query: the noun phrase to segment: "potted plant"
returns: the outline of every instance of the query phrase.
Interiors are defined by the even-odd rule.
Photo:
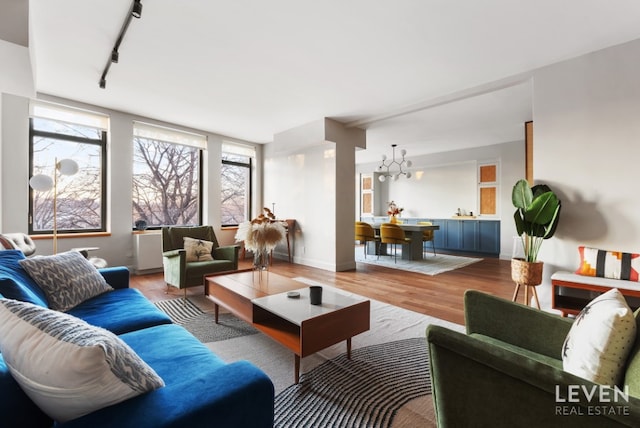
[[[546,185],[536,185],[531,188],[526,180],[521,179],[514,185],[512,193],[512,202],[516,208],[514,219],[517,232],[520,237],[524,252],[524,258],[512,258],[512,278],[517,284],[529,286],[539,285],[542,281],[542,269],[543,263],[537,261],[539,250],[544,240],[551,238],[554,234],[558,223],[561,203],[556,194]]]

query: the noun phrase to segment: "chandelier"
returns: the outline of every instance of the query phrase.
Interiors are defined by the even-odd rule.
[[[407,179],[411,178],[411,171],[403,171],[403,166],[409,169],[413,163],[409,160],[405,160],[406,150],[402,149],[400,152],[401,156],[401,160],[397,161],[395,155],[395,149],[397,146],[397,144],[391,144],[393,152],[391,160],[388,160],[386,155],[382,155],[382,162],[380,166],[378,166],[378,171],[382,173],[379,176],[379,181],[383,182],[389,177],[393,177],[394,181],[399,179],[400,175],[405,175]],[[398,171],[392,172],[390,168],[397,164]]]

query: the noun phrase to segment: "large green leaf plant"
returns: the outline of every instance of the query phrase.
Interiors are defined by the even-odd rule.
[[[547,185],[538,185],[530,187],[526,180],[521,179],[514,185],[512,193],[512,201],[516,209],[514,217],[516,229],[523,245],[525,260],[529,262],[536,262],[543,240],[551,238],[554,234],[558,223],[561,203],[556,194]]]

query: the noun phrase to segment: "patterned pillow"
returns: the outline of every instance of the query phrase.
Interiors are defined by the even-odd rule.
[[[633,346],[636,336],[636,322],[632,311],[629,307],[623,295],[616,289],[612,289],[592,300],[576,318],[565,340],[562,351],[563,369],[568,372],[600,384],[609,385],[619,385],[623,374],[627,357]]]
[[[579,246],[580,264],[575,273],[586,276],[601,277],[634,281],[640,281],[638,273],[640,270],[640,254],[600,250],[583,246]]]
[[[0,350],[12,375],[29,397],[46,413],[56,421],[63,422],[76,418],[99,409],[164,386],[163,380],[126,344],[111,332],[91,325],[73,316],[24,302],[0,298]]]
[[[212,261],[213,259],[212,254],[213,242],[204,240],[185,237],[184,240],[184,248],[186,251],[186,262],[207,261]]]
[[[19,261],[20,265],[25,269],[45,293],[51,309],[66,311],[76,306],[86,300],[114,289],[106,283],[104,278],[90,262],[78,252],[72,251],[50,256],[41,256],[24,259]]]

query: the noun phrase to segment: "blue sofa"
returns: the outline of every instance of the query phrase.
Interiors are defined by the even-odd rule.
[[[112,331],[131,347],[166,382],[163,387],[64,423],[55,423],[27,397],[11,375],[0,353],[0,418],[2,426],[49,427],[54,426],[63,428],[140,427],[168,428],[181,427],[273,427],[274,405],[274,388],[272,382],[260,369],[245,361],[228,364],[222,361],[185,329],[172,323],[165,313],[159,310],[137,290],[129,288],[129,272],[124,266],[99,270],[105,279],[115,289],[84,302],[67,312],[92,324]],[[47,302],[44,293],[18,263],[25,256],[18,250],[0,251],[0,294],[4,297],[28,302],[47,307]]]

